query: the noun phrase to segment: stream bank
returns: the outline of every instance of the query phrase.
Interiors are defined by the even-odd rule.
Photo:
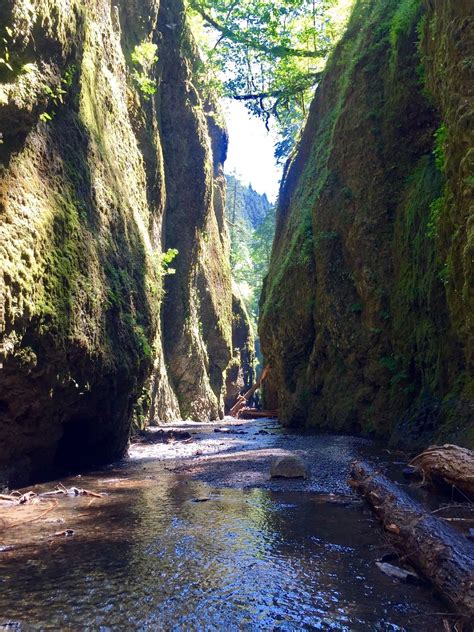
[[[327,435],[294,435],[271,420],[241,421],[225,420],[219,424],[182,423],[165,429],[189,433],[188,440],[154,444],[152,430],[145,441],[131,445],[128,459],[97,472],[62,480],[63,484],[107,493],[103,498],[80,496],[63,498],[42,519],[26,522],[39,514],[37,508],[26,505],[13,510],[0,507],[2,530],[0,540],[0,624],[14,622],[17,630],[218,630],[226,628],[248,630],[428,630],[441,629],[445,606],[433,596],[428,587],[400,583],[378,571],[374,562],[390,550],[369,509],[347,488],[346,479],[351,459],[364,457],[376,462],[389,461],[390,455],[365,439]],[[269,480],[270,457],[285,451],[300,453],[313,466],[310,480]],[[51,484],[32,487],[37,494],[55,486]],[[60,534],[68,529],[75,531],[70,538]]]

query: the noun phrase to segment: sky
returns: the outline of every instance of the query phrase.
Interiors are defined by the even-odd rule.
[[[267,132],[263,121],[258,119],[250,114],[243,104],[226,98],[223,103],[225,117],[229,133],[229,148],[228,157],[225,166],[225,173],[230,174],[236,172],[237,177],[244,184],[251,184],[254,189],[261,194],[266,193],[271,202],[275,201],[278,193],[279,183],[281,176],[281,167],[276,165],[274,157],[274,148],[275,138]]]

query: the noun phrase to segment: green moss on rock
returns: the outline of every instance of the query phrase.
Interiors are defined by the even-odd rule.
[[[231,291],[220,205],[222,151],[216,139],[226,137],[206,113],[192,80],[196,52],[186,25],[182,1],[120,3],[119,8],[102,1],[91,7],[75,2],[13,0],[9,18],[13,36],[12,53],[16,71],[0,78],[0,128],[6,130],[0,150],[0,363],[0,477],[16,483],[51,475],[55,470],[80,468],[118,457],[126,447],[132,419],[144,423],[186,416],[193,397],[201,397],[200,415],[203,420],[222,411],[224,373],[231,354]],[[156,42],[159,60],[149,71],[157,89],[152,99],[144,100],[133,80],[129,54],[142,40]],[[177,239],[177,283],[181,290],[167,295],[169,310],[163,319],[163,285],[162,252],[171,246],[173,232],[186,225],[191,241]],[[185,317],[191,316],[188,339],[182,350],[165,360],[163,325],[168,331],[167,318],[184,330]],[[193,375],[198,375],[200,382],[183,397],[171,364],[181,351],[180,362],[196,357]],[[192,147],[183,147],[181,122],[185,122]],[[178,191],[198,191],[192,200],[179,200]],[[178,312],[185,296],[189,296],[187,313]],[[186,161],[188,172],[173,168]],[[174,22],[180,27],[172,30],[166,26]]]
[[[472,21],[464,4],[444,1],[437,6],[415,0],[357,1],[346,34],[332,56],[318,88],[299,147],[286,168],[280,195],[276,234],[269,276],[265,283],[259,327],[263,353],[271,369],[268,389],[284,423],[375,434],[413,445],[441,437],[468,442],[469,413],[472,421],[472,395],[465,395],[472,380],[472,305],[472,267],[467,260],[471,240],[472,189],[466,185],[472,136],[466,126],[472,103],[464,70],[471,48]]]

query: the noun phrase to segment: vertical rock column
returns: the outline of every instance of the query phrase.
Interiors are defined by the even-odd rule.
[[[167,197],[165,221],[166,248],[177,248],[179,253],[174,263],[176,274],[167,278],[164,314],[164,336],[166,357],[173,385],[183,417],[198,420],[215,419],[223,415],[223,376],[231,356],[231,287],[227,239],[223,219],[223,182],[222,165],[226,155],[227,137],[216,104],[204,96],[198,87],[198,73],[197,54],[185,22],[185,15],[181,3],[161,3],[159,23],[162,36],[162,81],[160,89],[160,114],[167,187]]]

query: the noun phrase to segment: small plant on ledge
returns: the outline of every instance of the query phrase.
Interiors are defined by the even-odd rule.
[[[156,83],[149,76],[152,66],[159,60],[156,55],[157,47],[153,42],[144,41],[134,47],[131,58],[133,64],[138,67],[133,70],[132,76],[144,98],[149,99],[152,95],[156,93]]]

